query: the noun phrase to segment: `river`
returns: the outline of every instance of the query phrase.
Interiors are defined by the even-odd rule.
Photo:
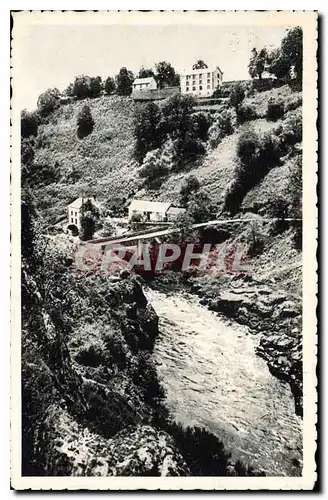
[[[255,355],[255,347],[258,339],[245,327],[220,317],[200,304],[197,297],[181,292],[172,294],[152,289],[146,289],[146,295],[160,318],[159,325],[160,333],[155,343],[154,356],[160,379],[166,390],[167,398],[166,403],[175,419],[185,425],[205,427],[222,440],[234,459],[238,459],[264,470],[267,475],[284,476],[301,475],[302,419],[295,415],[294,400],[288,384],[277,379],[269,371],[265,361]]]

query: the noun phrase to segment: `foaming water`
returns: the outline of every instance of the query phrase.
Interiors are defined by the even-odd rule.
[[[288,385],[271,375],[265,362],[255,354],[256,337],[248,333],[247,328],[224,320],[200,304],[197,298],[187,294],[168,295],[148,288],[146,295],[156,311],[160,319],[159,323],[160,333],[156,341],[154,355],[158,368],[159,376],[167,392],[167,404],[176,420],[185,425],[204,426],[222,440],[235,459],[240,459],[262,469],[269,475],[299,475],[302,456],[302,420],[295,415],[293,396]]]

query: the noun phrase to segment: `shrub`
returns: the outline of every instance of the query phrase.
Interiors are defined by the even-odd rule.
[[[90,109],[88,105],[84,105],[80,112],[79,112],[77,120],[77,134],[80,139],[85,137],[91,134],[93,130],[94,126],[94,121],[92,117]]]
[[[291,95],[287,100],[287,101],[285,104],[285,112],[292,111],[298,108],[298,107],[302,106],[302,104],[303,98],[302,100],[302,95]]]
[[[200,184],[198,180],[194,175],[189,175],[185,180],[181,187],[180,192],[181,202],[184,206],[185,205],[189,199],[191,193],[196,192],[200,189]]]
[[[21,114],[21,135],[23,138],[27,138],[31,136],[37,136],[38,130],[38,128],[40,121],[39,115],[35,112],[28,112],[27,110],[23,110]]]
[[[102,81],[100,76],[95,77],[91,77],[86,75],[81,75],[76,77],[73,84],[70,85],[66,91],[68,95],[75,96],[79,99],[84,99],[88,97],[94,98],[99,96],[103,87]]]
[[[268,103],[268,105],[266,115],[267,119],[271,121],[276,121],[284,115],[284,105],[282,101],[275,101],[271,99],[270,99]]]
[[[262,253],[264,249],[265,244],[265,240],[263,235],[261,233],[256,225],[257,224],[253,224],[250,230],[247,235],[246,240],[248,247],[247,253],[250,257],[254,257]]]
[[[257,114],[256,111],[255,106],[248,104],[243,103],[239,108],[238,111],[238,120],[241,124],[247,121],[253,120],[257,118]]]
[[[289,226],[288,221],[283,220],[288,217],[288,211],[289,203],[287,198],[277,197],[269,201],[269,210],[268,210],[270,217],[280,219],[272,221],[271,227],[271,231],[273,235],[282,234]]]
[[[104,89],[106,93],[106,94],[110,95],[111,94],[115,91],[115,82],[113,78],[109,76],[108,76],[106,80],[104,85]]]
[[[160,182],[161,182],[161,178],[167,175],[171,166],[172,158],[164,149],[157,149],[148,153],[145,158],[141,169],[139,170],[139,174],[141,178],[145,178],[147,182],[153,185],[153,187],[157,187]],[[156,186],[155,186],[154,181],[156,181]]]
[[[193,118],[195,126],[195,132],[197,137],[203,141],[207,141],[208,137],[208,132],[211,124],[213,120],[212,119],[211,114],[202,112],[198,112],[193,115]]]
[[[260,139],[257,133],[251,128],[246,128],[240,135],[237,142],[237,154],[241,161],[240,168],[241,171],[245,170],[248,167],[254,165],[258,157],[260,148]]]
[[[239,84],[234,85],[231,91],[229,100],[230,106],[234,107],[237,113],[240,106],[245,97],[245,92],[241,84],[237,83]]]
[[[282,124],[282,128],[280,130],[280,139],[283,145],[293,145],[301,141],[302,141],[302,109],[297,109],[297,110],[290,112],[286,117]]]
[[[160,128],[161,113],[157,104],[153,102],[150,102],[138,109],[135,115],[134,124],[134,133],[136,140],[134,153],[135,157],[139,163],[142,163],[147,153],[152,150],[159,148],[163,144],[163,139]]]
[[[54,89],[49,89],[40,95],[37,102],[37,105],[40,116],[44,118],[46,117],[54,111],[59,105],[59,98],[60,94],[58,89],[56,88],[52,88]]]
[[[124,67],[122,67],[119,72],[119,73],[116,77],[116,91],[118,95],[127,96],[131,94],[132,90],[132,85],[134,78],[134,76],[132,72],[128,70]]]
[[[229,109],[228,110],[224,110],[220,113],[215,116],[214,121],[208,132],[209,140],[209,144],[212,149],[218,146],[220,142],[225,136],[230,135],[234,132],[236,124],[236,114],[233,110]]]
[[[199,191],[194,194],[192,199],[188,202],[187,207],[187,214],[193,219],[194,223],[198,223],[205,222],[212,219],[215,215],[215,207],[211,204],[209,196],[203,191]]]

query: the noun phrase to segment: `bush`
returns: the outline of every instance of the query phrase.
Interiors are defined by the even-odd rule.
[[[191,193],[196,192],[200,189],[200,184],[198,180],[194,175],[189,175],[191,176],[187,177],[181,187],[180,192],[181,201],[182,205],[185,205],[189,199]]]
[[[116,91],[118,95],[127,96],[131,94],[132,90],[132,84],[134,80],[134,76],[132,72],[128,70],[124,67],[122,67],[119,72],[119,73],[116,77]]]
[[[109,76],[106,80],[104,85],[104,89],[106,93],[106,94],[110,95],[110,94],[114,93],[115,89],[115,82],[113,78]]]
[[[173,152],[170,148],[170,144],[167,144],[166,147],[157,149],[153,151],[147,153],[141,168],[139,172],[140,177],[146,179],[147,183],[152,184],[153,187],[158,187],[161,182],[161,178],[165,177],[168,174],[173,162]]]
[[[287,220],[283,220],[288,217],[288,213],[289,201],[285,198],[277,197],[272,200],[270,200],[269,204],[269,210],[268,210],[270,217],[280,219],[272,221],[271,228],[271,234],[275,235],[283,233],[287,228],[288,230],[289,224]]]
[[[80,139],[85,137],[91,134],[93,130],[94,126],[94,121],[92,117],[90,109],[88,105],[84,105],[80,112],[79,112],[77,120],[77,134]]]
[[[87,76],[85,75],[81,75],[76,77],[73,84],[70,85],[66,91],[68,95],[75,96],[79,99],[84,99],[88,97],[92,98],[99,97],[100,94],[103,87],[102,81],[100,76],[94,77]]]
[[[234,85],[231,91],[229,100],[230,106],[234,107],[237,113],[240,106],[245,97],[245,91],[241,84],[240,85],[239,83]]]
[[[244,122],[253,120],[257,118],[257,115],[256,110],[254,105],[246,104],[244,103],[239,107],[238,112],[238,119],[239,123],[243,124]]]
[[[302,106],[302,104],[303,98],[302,100],[302,95],[291,95],[287,100],[287,101],[285,104],[285,112],[292,111]]]
[[[276,121],[284,115],[284,105],[282,101],[273,101],[271,98],[268,103],[268,105],[266,115],[267,119],[271,121]]]
[[[247,253],[250,257],[254,257],[262,253],[264,249],[265,244],[265,240],[263,235],[260,232],[256,225],[257,224],[253,224],[250,231],[248,233],[246,237],[246,241],[248,245],[248,248]]]
[[[257,133],[253,129],[249,128],[240,134],[237,143],[237,154],[241,162],[240,167],[240,171],[241,173],[249,167],[254,165],[259,155],[260,145],[260,139]]]
[[[134,132],[136,140],[134,153],[135,157],[139,163],[142,163],[147,153],[152,150],[159,148],[163,144],[163,139],[160,128],[161,114],[160,110],[157,104],[153,102],[150,102],[138,109],[135,116],[134,123]]]
[[[286,117],[282,124],[279,135],[280,135],[280,139],[283,145],[294,145],[297,143],[302,141],[302,109],[297,109],[297,110],[290,112]]]
[[[41,117],[45,118],[55,110],[59,105],[59,98],[60,94],[58,88],[52,88],[54,89],[49,89],[40,95],[37,102],[38,111]]]
[[[213,120],[212,119],[211,114],[202,112],[198,112],[193,115],[193,118],[195,126],[195,132],[197,137],[203,141],[207,141],[208,137],[208,132],[211,124]]]
[[[209,144],[212,149],[216,148],[224,137],[233,133],[235,129],[236,125],[236,114],[233,110],[229,109],[221,112],[214,117],[214,121],[208,132],[209,140],[208,139]]]
[[[40,121],[39,115],[35,112],[28,112],[27,110],[23,110],[21,114],[21,134],[22,138],[28,138],[31,136],[37,136],[38,130],[38,128]]]

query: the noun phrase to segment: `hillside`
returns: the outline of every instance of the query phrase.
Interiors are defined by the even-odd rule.
[[[248,327],[257,337],[256,353],[264,359],[275,376],[289,383],[294,395],[297,415],[302,415],[301,255],[298,226],[292,223],[281,224],[264,218],[292,216],[296,213],[293,203],[302,195],[292,176],[301,154],[301,93],[284,84],[269,91],[248,93],[242,104],[246,118],[238,121],[215,142],[209,137],[202,140],[202,151],[177,167],[173,163],[166,168],[156,189],[138,174],[143,167],[134,158],[136,140],[134,130],[135,111],[145,105],[133,103],[132,98],[115,96],[81,100],[60,106],[39,125],[37,137],[33,140],[34,158],[29,167],[37,174],[45,166],[51,170],[54,177],[30,186],[37,209],[34,223],[27,217],[23,262],[23,292],[26,300],[23,315],[23,367],[26,382],[24,408],[25,472],[51,475],[55,470],[66,475],[251,475],[259,473],[232,461],[229,452],[215,436],[199,428],[185,429],[173,423],[164,401],[164,395],[152,356],[155,339],[159,335],[157,315],[143,293],[140,280],[132,275],[110,279],[99,276],[80,276],[72,265],[70,239],[64,233],[59,236],[68,244],[60,249],[56,232],[48,241],[47,229],[66,216],[68,203],[80,196],[96,197],[105,207],[119,199],[118,205],[126,205],[134,197],[181,204],[181,188],[191,174],[197,178],[207,203],[214,206],[212,217],[237,220],[218,226],[225,243],[232,246],[239,242],[244,245],[250,266],[249,273],[229,272],[214,277],[207,270],[181,274],[181,278],[169,274],[163,277],[164,286],[173,284],[201,297],[200,301],[210,309]],[[80,140],[77,135],[77,118],[84,104],[89,105],[94,124],[92,133]],[[207,115],[212,124],[220,124],[221,116],[237,113],[225,102],[214,113]],[[256,154],[247,154],[243,165],[240,144],[243,137],[256,143]],[[279,117],[268,118],[268,105],[272,101],[281,108]],[[165,116],[173,132],[178,117]],[[40,391],[40,383],[48,386],[51,397]],[[226,205],[229,192],[234,202],[233,211]],[[195,124],[192,118],[200,112],[192,109],[189,124]],[[170,136],[158,151],[173,143]],[[185,207],[189,207],[198,193],[193,193]],[[39,452],[41,442],[46,443],[47,452]],[[161,162],[171,158],[161,153]],[[41,360],[37,366],[34,361],[36,355]]]
[[[36,149],[35,162],[52,166],[59,172],[59,180],[36,191],[36,195],[40,200],[40,207],[45,218],[50,222],[55,222],[58,218],[66,213],[67,205],[74,199],[81,195],[96,196],[103,200],[135,190],[136,164],[133,158],[133,122],[134,102],[129,98],[115,96],[93,99],[87,99],[61,106],[51,115],[46,123],[40,125],[36,142]],[[80,110],[86,103],[90,106],[95,125],[93,132],[82,140],[77,137],[77,117]]]
[[[143,104],[134,103],[131,98],[115,96],[105,96],[95,99],[86,99],[60,106],[49,118],[47,122],[40,125],[35,147],[35,163],[53,166],[59,174],[59,181],[40,188],[40,207],[46,219],[52,223],[65,213],[68,203],[80,195],[95,196],[105,202],[116,196],[128,199],[133,196],[172,202],[179,204],[179,193],[184,180],[192,173],[198,178],[202,187],[221,211],[225,189],[232,179],[236,163],[236,145],[239,137],[243,130],[249,123],[242,125],[231,135],[226,136],[214,150],[209,149],[205,155],[180,173],[172,173],[163,181],[159,190],[153,191],[144,186],[144,181],[138,176],[138,165],[133,156],[134,144],[133,122],[136,109]],[[269,99],[281,99],[288,105],[289,101],[301,105],[301,93],[292,91],[289,86],[285,86],[260,93],[245,99],[244,103],[256,108],[256,118],[249,122],[256,132],[262,133],[272,130],[280,125],[283,120],[268,121],[265,116]],[[284,195],[284,190],[288,181],[288,162],[270,171],[267,179],[250,191],[244,199],[243,208],[248,211],[252,206],[252,201],[263,197],[264,206],[270,196]],[[77,137],[77,115],[85,104],[89,105],[95,124],[93,132],[82,140]]]

